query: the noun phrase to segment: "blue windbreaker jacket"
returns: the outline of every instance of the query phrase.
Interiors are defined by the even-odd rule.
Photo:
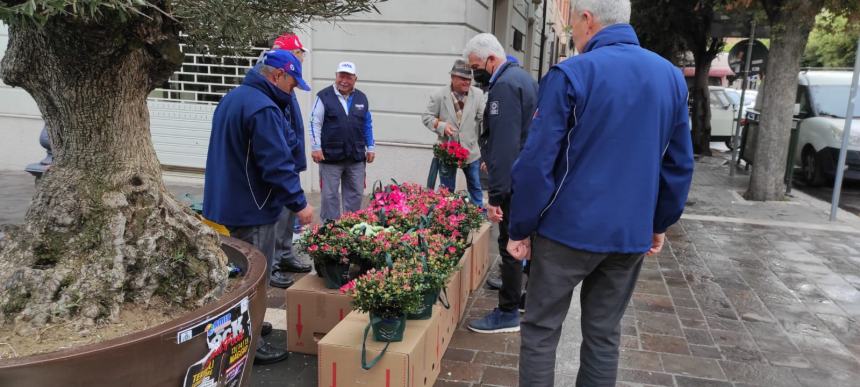
[[[643,253],[651,247],[653,233],[663,232],[681,217],[690,187],[694,165],[687,107],[687,88],[681,72],[661,57],[640,47],[635,31],[629,24],[617,24],[603,29],[591,39],[583,53],[552,67],[541,83],[537,111],[531,125],[528,138],[512,170],[513,190],[509,230],[511,240],[522,240],[534,233],[575,249],[598,253]]]
[[[256,71],[251,70],[241,85],[224,96],[214,114],[206,167],[204,193],[204,216],[212,221],[229,226],[244,227],[275,223],[285,206],[295,212],[301,211],[307,204],[300,182],[295,157],[301,144],[295,132],[290,126],[291,96],[278,89]]]

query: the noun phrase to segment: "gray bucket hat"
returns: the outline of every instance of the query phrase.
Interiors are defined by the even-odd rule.
[[[455,60],[455,62],[449,74],[468,79],[473,79],[472,69],[467,65],[465,61],[461,59]]]

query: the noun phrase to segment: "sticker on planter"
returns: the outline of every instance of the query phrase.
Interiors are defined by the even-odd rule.
[[[250,315],[247,296],[228,311],[216,317],[205,321],[189,329],[178,333],[177,340],[179,344],[187,341],[201,334],[205,334],[207,351],[201,360],[189,367],[185,378],[184,387],[201,387],[218,386],[233,387],[241,385],[242,374],[247,364],[251,341],[251,328]]]

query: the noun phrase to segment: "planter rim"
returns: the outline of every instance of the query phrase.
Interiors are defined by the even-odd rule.
[[[50,352],[3,360],[0,364],[0,370],[7,368],[13,368],[25,365],[34,365],[58,361],[74,357],[86,356],[90,354],[132,345],[155,336],[160,336],[162,340],[176,341],[176,333],[194,326],[231,308],[243,298],[242,294],[255,287],[260,277],[264,276],[266,265],[254,265],[248,264],[249,270],[241,279],[238,285],[231,291],[222,295],[220,299],[202,307],[185,313],[177,318],[139,332],[96,343]],[[220,236],[221,248],[234,250],[247,257],[249,261],[266,259],[259,250],[247,243],[231,237]],[[246,295],[250,301],[256,293],[255,289]]]

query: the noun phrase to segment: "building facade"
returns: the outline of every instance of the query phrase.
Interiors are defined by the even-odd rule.
[[[337,62],[352,61],[357,65],[359,79],[356,87],[368,94],[377,144],[377,162],[368,166],[368,188],[375,180],[426,182],[435,135],[422,126],[420,117],[433,90],[449,83],[448,71],[455,60],[461,57],[464,45],[474,34],[491,31],[498,37],[509,54],[515,56],[536,79],[566,52],[558,48],[568,40],[563,24],[569,17],[569,0],[547,0],[546,23],[543,17],[544,3],[540,0],[398,0],[379,4],[380,13],[356,14],[336,22],[318,21],[297,32],[310,51],[304,66],[305,76],[312,88],[312,92],[297,91],[306,126],[315,93],[333,83]],[[200,176],[205,165],[212,114],[220,97],[238,84],[259,55],[262,48],[243,57],[214,57],[186,52],[185,64],[164,87],[156,90],[149,100],[153,144],[167,175]],[[0,145],[0,169],[22,169],[25,164],[39,160],[44,153],[38,145],[38,135],[42,125],[38,108],[26,92],[0,84],[0,134],[5,139]],[[302,177],[306,189],[319,190],[318,170],[313,164]],[[6,28],[0,26],[0,56],[5,49]]]

